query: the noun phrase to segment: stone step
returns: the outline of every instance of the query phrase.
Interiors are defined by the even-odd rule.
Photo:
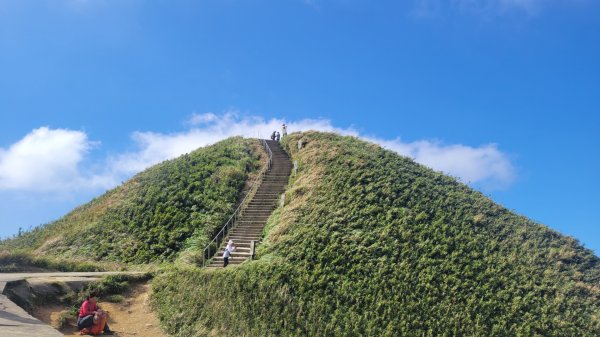
[[[264,228],[264,223],[262,222],[251,222],[253,223],[249,223],[239,224],[234,228],[230,230],[232,231],[239,228],[242,229],[260,229]]]
[[[280,189],[273,190],[275,189],[263,190],[259,190],[258,193],[265,193],[265,195],[262,195],[258,197],[257,201],[271,201],[279,199],[285,190],[284,188],[280,188]]]
[[[241,237],[245,236],[252,237],[262,236],[263,230],[248,230],[246,231],[242,231],[232,232],[229,234],[231,238],[232,240],[233,238],[234,237]]]
[[[261,210],[267,209],[271,211],[275,209],[277,206],[275,201],[267,203],[260,203],[262,204],[257,203],[253,204],[249,204],[246,209],[250,209]]]
[[[261,226],[263,225],[259,226],[238,226],[231,230],[229,233],[236,233],[242,231],[242,232],[251,231],[262,231],[265,226]]]
[[[236,249],[231,255],[233,257],[242,257],[242,258],[251,256],[251,254],[250,247],[247,247],[247,250],[243,251],[239,251],[237,246]],[[222,257],[224,253],[224,248],[220,250],[219,250],[215,256],[223,258]]]
[[[264,227],[265,222],[266,222],[272,213],[268,213],[270,214],[267,216],[260,215],[259,217],[254,216],[254,214],[246,214],[240,218],[237,222],[235,226],[235,228],[240,227]]]
[[[227,241],[230,240],[234,240],[232,241],[236,242],[236,239],[243,240],[251,241],[252,240],[257,240],[261,238],[261,233],[233,233],[229,235],[228,236]]]
[[[270,186],[266,187],[262,187],[257,190],[257,194],[269,194],[272,196],[260,196],[258,200],[263,200],[267,198],[272,199],[276,197],[279,197],[285,191],[285,187],[283,186]]]
[[[285,187],[283,186],[269,186],[265,187],[262,187],[257,190],[256,194],[259,195],[258,199],[256,200],[262,200],[266,198],[273,198],[278,197],[285,191]]]
[[[234,252],[235,253],[249,253],[250,251],[250,245],[235,244],[236,248]],[[219,251],[221,253],[223,253],[225,246],[223,247],[221,247]]]
[[[272,205],[266,206],[260,205],[256,205],[252,207],[248,207],[243,210],[245,211],[250,211],[254,212],[263,211],[272,212],[275,208],[273,203]]]
[[[231,232],[229,235],[228,240],[232,238],[235,242],[235,237],[242,238],[246,237],[245,236],[249,237],[246,239],[252,240],[253,238],[262,236],[262,231],[255,231],[251,232]]]
[[[276,205],[275,206],[275,202],[272,201],[258,202],[255,201],[248,204],[247,208],[256,207],[263,208],[267,208],[274,209]]]
[[[268,214],[264,215],[246,215],[243,220],[250,220],[248,219],[259,221],[265,222],[269,219],[270,215],[271,214]]]
[[[264,228],[265,222],[264,220],[261,221],[257,220],[255,221],[249,222],[239,223],[232,229],[230,230],[232,231],[239,228],[240,229],[260,229]]]
[[[254,241],[258,241],[261,237],[262,236],[257,234],[255,235],[251,235],[243,234],[245,235],[237,234],[236,235],[232,235],[228,237],[228,240],[233,240],[235,244],[239,239],[240,242],[249,241],[247,242]]]
[[[238,226],[242,226],[246,227],[254,225],[255,226],[263,226],[261,225],[265,222],[262,220],[255,220],[247,219],[243,219],[238,221]]]
[[[257,242],[260,240],[251,238],[252,239],[241,239],[233,240],[235,245],[246,246],[250,246],[252,240]],[[228,242],[229,241],[229,237],[226,241]]]
[[[250,235],[254,236],[256,235],[261,236],[264,228],[264,225],[262,228],[238,229],[238,231],[229,233],[229,235],[237,236],[246,235]],[[227,241],[222,241],[225,242]]]
[[[223,260],[222,256],[218,257],[213,258],[213,260],[209,265],[209,267],[222,267],[223,265]],[[247,260],[247,257],[230,257],[229,260],[229,264],[239,264]]]

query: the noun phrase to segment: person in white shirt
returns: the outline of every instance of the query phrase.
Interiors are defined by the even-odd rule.
[[[231,255],[231,253],[235,251],[235,246],[233,240],[229,240],[229,241],[224,251],[223,255],[224,263],[223,267],[226,267],[229,263],[229,259]]]
[[[282,137],[285,137],[287,134],[287,127],[285,123],[282,126]]]

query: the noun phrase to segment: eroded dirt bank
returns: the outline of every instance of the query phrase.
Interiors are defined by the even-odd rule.
[[[169,337],[161,331],[157,317],[152,311],[149,304],[149,292],[150,286],[147,284],[137,284],[128,292],[124,294],[124,300],[120,303],[109,303],[100,298],[99,305],[102,309],[108,311],[110,328],[115,332],[113,336],[136,336]],[[34,310],[33,316],[56,328],[66,336],[71,337],[80,336],[76,326],[76,317],[66,314],[68,310],[67,306],[53,305],[45,307],[39,307]],[[65,323],[60,327],[63,317],[67,318]]]

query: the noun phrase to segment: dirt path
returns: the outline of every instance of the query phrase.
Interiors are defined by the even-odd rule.
[[[108,323],[115,336],[122,337],[136,336],[141,337],[167,337],[167,335],[160,330],[158,320],[150,308],[149,301],[149,284],[141,284],[134,287],[125,297],[123,303],[113,303],[103,302],[101,297],[98,305],[104,310],[108,311],[109,315]],[[62,306],[54,306],[38,309],[34,314],[35,317],[53,326],[57,327],[60,318],[61,312],[67,309]],[[75,317],[69,319],[68,324],[59,330],[66,336],[71,337],[80,336],[75,324]]]

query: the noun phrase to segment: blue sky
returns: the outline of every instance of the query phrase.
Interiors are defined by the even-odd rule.
[[[217,1],[65,0],[0,0],[0,236],[7,237],[24,228],[50,222],[150,165],[232,135],[263,136],[286,121],[291,130],[319,129],[354,135],[375,142],[463,180],[506,207],[581,241],[587,247],[600,252],[600,225],[596,211],[600,202],[598,187],[600,132],[600,2],[592,0],[454,0],[374,1],[359,0]]]

